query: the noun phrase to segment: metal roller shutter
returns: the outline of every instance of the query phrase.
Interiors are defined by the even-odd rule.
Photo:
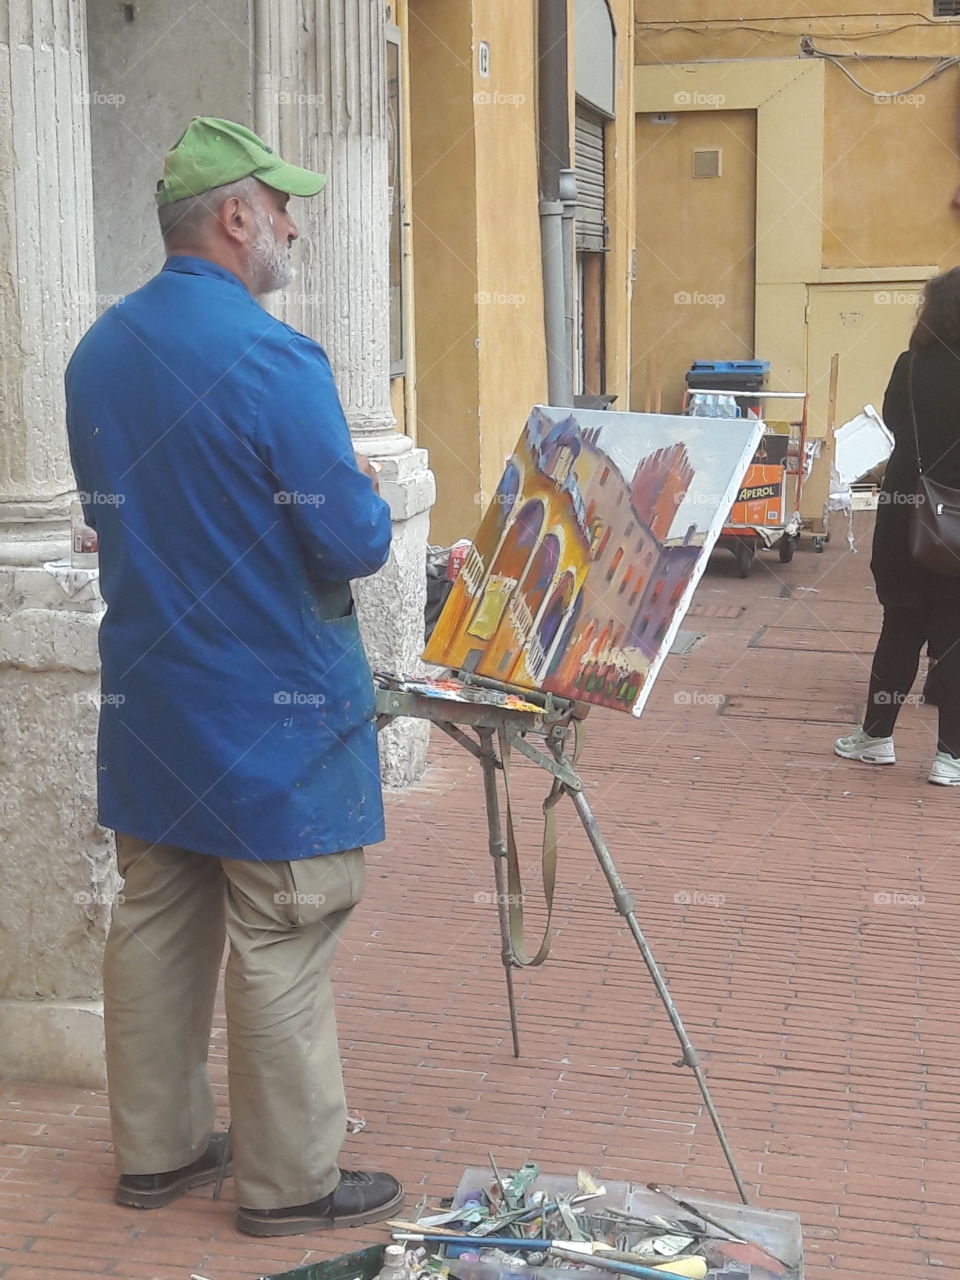
[[[605,245],[604,197],[605,193],[604,122],[602,118],[578,105],[576,116],[575,147],[577,181],[576,248],[582,251],[602,251]]]

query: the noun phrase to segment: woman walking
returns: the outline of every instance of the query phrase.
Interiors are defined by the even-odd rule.
[[[907,350],[898,357],[884,399],[883,418],[896,440],[879,496],[871,566],[884,617],[873,663],[863,727],[835,741],[835,750],[841,757],[876,764],[895,764],[893,733],[899,711],[907,698],[918,670],[920,651],[926,641],[937,658],[938,749],[929,774],[929,782],[960,787],[960,579],[933,573],[911,559],[909,533],[918,487],[917,448],[925,477],[960,490],[960,267],[931,279],[925,287],[922,307]]]

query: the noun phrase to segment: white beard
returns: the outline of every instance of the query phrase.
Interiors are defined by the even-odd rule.
[[[288,286],[295,277],[295,268],[291,260],[290,247],[279,244],[273,234],[271,217],[258,209],[256,213],[257,235],[250,247],[251,258],[256,265],[256,297]]]

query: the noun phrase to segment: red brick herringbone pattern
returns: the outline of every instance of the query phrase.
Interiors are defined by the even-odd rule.
[[[830,740],[859,714],[877,615],[864,553],[853,558],[842,542],[815,556],[806,544],[790,566],[764,555],[746,583],[735,578],[732,559],[720,554],[698,592],[698,629],[707,633],[690,657],[670,659],[640,723],[603,711],[591,716],[582,767],[591,799],[705,1067],[743,1174],[758,1203],[797,1210],[804,1220],[808,1276],[945,1275],[960,1264],[960,1198],[956,924],[960,877],[956,855],[960,795],[923,781],[934,747],[934,712],[911,706],[902,714],[896,769],[876,770],[835,759]],[[675,1069],[676,1041],[584,839],[572,827],[563,849],[555,957],[541,970],[518,975],[524,1058],[511,1057],[490,888],[478,766],[463,750],[435,732],[430,773],[420,788],[390,800],[389,841],[370,851],[370,884],[340,957],[340,1022],[351,1106],[369,1117],[366,1131],[348,1140],[344,1163],[396,1170],[417,1194],[443,1195],[492,1147],[507,1166],[532,1154],[551,1172],[594,1166],[610,1177],[661,1181],[733,1195],[733,1189],[689,1071]],[[165,1210],[143,1215],[111,1205],[112,1163],[104,1098],[74,1090],[8,1084],[1,1093],[0,1276],[4,1280],[99,1276],[246,1280],[384,1237],[380,1229],[277,1243],[253,1241],[234,1232],[230,1197],[216,1205],[197,1192]],[[522,837],[534,848],[544,781],[532,766],[516,767]],[[213,1069],[223,1091],[223,1027],[219,1027]]]

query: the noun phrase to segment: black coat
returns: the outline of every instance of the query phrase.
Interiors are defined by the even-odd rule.
[[[871,565],[880,602],[885,607],[922,607],[947,597],[955,600],[960,611],[960,580],[933,574],[915,563],[909,553],[909,530],[918,482],[917,453],[909,391],[910,360],[914,361],[912,383],[921,461],[926,475],[937,482],[960,489],[960,356],[939,345],[902,353],[896,361],[883,403],[883,419],[896,440],[879,496]]]

